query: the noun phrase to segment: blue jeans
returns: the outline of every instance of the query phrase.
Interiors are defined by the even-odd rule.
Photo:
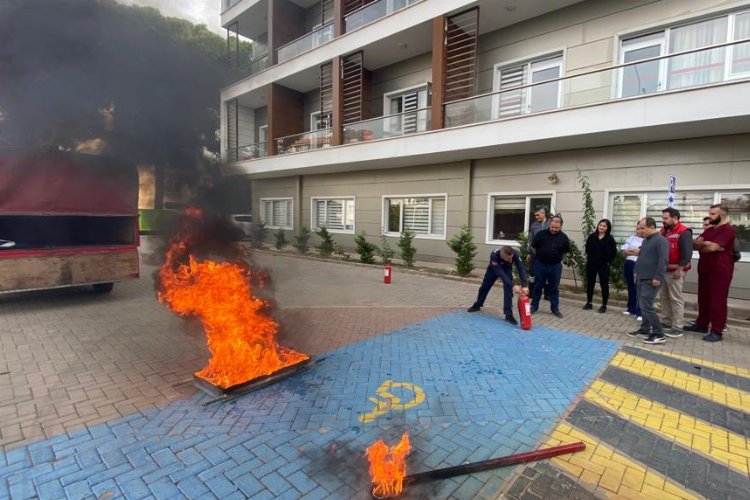
[[[628,294],[627,305],[627,311],[631,313],[632,315],[641,316],[641,311],[638,304],[637,287],[634,278],[634,269],[636,262],[631,260],[626,260],[624,266],[624,276],[626,281]]]
[[[551,303],[551,311],[559,311],[559,287],[562,271],[562,263],[552,264],[545,264],[535,259],[534,266],[534,272],[535,276],[534,287],[532,293],[531,307],[535,309],[538,308],[542,293],[546,287]]]

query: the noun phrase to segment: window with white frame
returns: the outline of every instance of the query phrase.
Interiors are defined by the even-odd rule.
[[[691,228],[695,237],[702,233],[702,219],[706,216],[711,205],[719,203],[726,205],[729,209],[729,220],[734,225],[743,252],[750,252],[750,189],[744,190],[693,190],[677,191],[674,206],[681,213],[681,222]],[[646,216],[653,217],[660,226],[662,210],[668,206],[667,193],[662,191],[638,193],[626,192],[609,192],[608,203],[609,218],[612,222],[612,235],[619,241],[623,240],[634,233],[636,225],[639,219]]]
[[[354,198],[340,198],[326,199],[312,198],[312,227],[325,227],[331,232],[350,233],[354,233],[355,209],[355,202]]]
[[[289,230],[293,229],[293,202],[292,198],[279,198],[277,199],[260,199],[260,206],[261,218],[269,228],[276,229],[284,229]]]
[[[400,135],[428,130],[428,115],[426,109],[428,105],[429,91],[429,83],[418,87],[391,92],[384,95],[384,115],[389,117],[384,124],[384,130],[392,135]]]
[[[414,231],[417,236],[426,237],[440,238],[445,236],[446,215],[447,205],[447,195],[416,195],[404,197],[384,197],[384,232],[395,235],[399,234],[408,229]]]
[[[628,65],[622,69],[619,85],[619,97],[625,97],[653,93],[659,91],[711,84],[733,78],[750,76],[750,41],[735,45],[698,51],[663,59]],[[620,65],[638,61],[702,48],[724,43],[750,39],[750,11],[727,14],[671,27],[641,35],[622,38],[620,46]]]
[[[493,118],[504,118],[559,108],[561,104],[561,81],[548,81],[563,77],[563,56],[560,52],[520,63],[502,64],[496,65],[493,85],[494,91],[500,91],[493,100]],[[525,85],[533,85],[525,88],[517,88]]]
[[[540,209],[544,209],[548,215],[552,213],[554,193],[528,194],[521,193],[513,194],[489,194],[488,240],[495,241],[518,241],[520,233],[527,232],[534,219],[534,213]]]

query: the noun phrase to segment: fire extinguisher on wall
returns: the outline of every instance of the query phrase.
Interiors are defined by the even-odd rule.
[[[530,330],[532,325],[531,308],[530,300],[527,293],[521,291],[518,299],[517,304],[520,320],[520,327],[525,330]]]
[[[384,268],[384,283],[386,284],[391,284],[392,266],[389,265],[385,265]]]

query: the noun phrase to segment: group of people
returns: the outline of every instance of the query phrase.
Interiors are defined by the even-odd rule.
[[[623,314],[636,316],[641,323],[639,328],[627,334],[633,337],[644,335],[646,344],[662,344],[669,337],[681,337],[684,331],[704,333],[703,340],[710,342],[721,341],[726,328],[728,291],[739,251],[733,226],[729,223],[727,206],[717,204],[710,207],[701,235],[694,239],[691,229],[680,221],[680,211],[669,206],[662,211],[662,227],[658,228],[655,218],[645,217],[638,221],[635,233],[619,247],[625,258],[624,273],[628,294],[627,307]],[[559,289],[563,258],[570,250],[569,238],[562,231],[563,220],[559,215],[547,219],[545,209],[538,209],[529,231],[527,263],[535,280],[531,293],[531,313],[537,312],[542,296],[550,301],[551,313],[560,318],[564,317],[559,308]],[[512,308],[513,293],[528,293],[529,278],[518,251],[509,245],[493,251],[477,299],[468,312],[478,312],[483,306],[489,291],[498,278],[504,283],[504,312],[506,321],[517,325]],[[595,285],[598,277],[602,299],[598,312],[606,314],[609,297],[609,281],[612,263],[619,252],[612,232],[612,223],[603,218],[586,240],[586,302],[582,309],[591,311]],[[698,251],[698,319],[689,325],[684,325],[684,285],[686,273],[690,270],[693,249]],[[517,268],[521,286],[513,285],[512,266]],[[663,321],[655,311],[656,296],[660,296]]]

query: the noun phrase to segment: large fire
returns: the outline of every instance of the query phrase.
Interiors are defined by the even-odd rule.
[[[159,302],[166,302],[171,310],[183,316],[193,315],[201,319],[207,338],[207,343],[211,356],[206,367],[194,374],[214,385],[225,389],[274,372],[307,359],[307,355],[280,346],[276,343],[277,323],[263,313],[266,302],[253,296],[250,286],[251,271],[243,263],[206,260],[199,262],[190,252],[190,232],[184,230],[171,241],[165,260],[159,271],[161,289],[158,294]],[[202,213],[197,209],[188,209],[186,216],[201,219]]]
[[[403,481],[406,475],[406,467],[405,458],[411,448],[408,435],[405,433],[398,444],[390,448],[382,440],[378,440],[365,451],[370,464],[369,472],[373,482],[373,495],[379,498],[385,498],[399,495],[403,487]]]

